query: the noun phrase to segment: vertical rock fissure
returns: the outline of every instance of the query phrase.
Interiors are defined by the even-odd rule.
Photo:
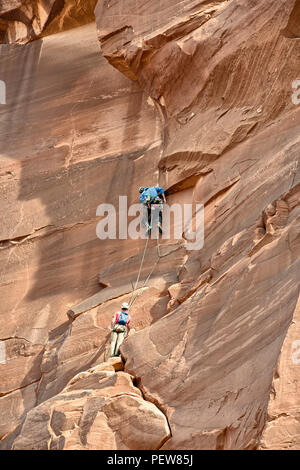
[[[140,391],[144,400],[155,405],[161,412],[165,417],[166,419],[170,435],[168,438],[166,438],[159,448],[158,450],[173,436],[172,431],[168,416],[166,411],[161,403],[156,399],[150,395],[145,391],[145,389],[142,384],[142,378],[137,376],[131,371],[128,373],[134,377],[133,382],[133,383]],[[125,370],[126,363],[126,359],[122,356],[121,356],[124,364],[124,368]]]

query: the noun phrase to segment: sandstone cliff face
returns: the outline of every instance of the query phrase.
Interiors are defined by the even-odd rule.
[[[1,438],[8,436],[19,426],[27,410],[61,390],[76,373],[104,360],[104,351],[108,341],[111,316],[119,306],[119,300],[106,304],[97,315],[87,315],[72,325],[66,313],[73,305],[99,291],[98,273],[131,256],[138,258],[144,242],[108,240],[102,244],[96,236],[96,227],[99,220],[96,216],[97,206],[104,202],[118,204],[118,194],[128,194],[131,204],[136,198],[136,190],[142,177],[155,184],[159,156],[155,153],[160,144],[161,133],[154,106],[138,87],[112,68],[100,54],[95,25],[93,24],[22,45],[1,45],[1,78],[7,85],[7,105],[1,107],[1,256],[1,341],[5,343],[7,364],[1,364]],[[164,307],[152,315],[163,316]],[[172,274],[169,284],[174,282],[176,275]],[[164,289],[163,281],[158,292]]]
[[[5,343],[6,363],[1,365],[0,448],[104,448],[123,449],[146,448],[141,434],[152,435],[151,449],[245,449],[300,448],[299,393],[299,309],[300,199],[299,138],[300,108],[292,99],[292,83],[299,78],[300,40],[299,0],[157,1],[127,0],[123,2],[99,1],[95,11],[97,28],[92,24],[31,41],[41,35],[65,30],[63,18],[74,18],[69,27],[89,21],[78,13],[79,2],[64,2],[75,7],[69,16],[48,5],[45,26],[32,33],[32,27],[18,33],[12,11],[20,11],[34,2],[5,2],[1,17],[2,41],[26,44],[1,44],[0,79],[7,83],[7,105],[0,106],[1,134],[1,295],[0,340]],[[121,302],[130,300],[131,283],[135,281],[145,241],[96,239],[96,207],[103,202],[118,204],[118,195],[128,195],[129,204],[136,201],[138,186],[158,183],[168,189],[170,203],[203,202],[205,209],[205,242],[202,250],[187,251],[185,241],[162,240],[162,255],[147,288],[138,299],[132,311],[134,329],[121,347],[126,372],[115,372],[106,364],[110,318]],[[113,407],[119,405],[131,426],[139,429],[131,442],[125,442]],[[156,242],[151,240],[142,278],[147,277],[156,258]],[[35,16],[28,13],[29,23],[33,25]]]
[[[93,21],[95,17],[93,13],[97,0],[3,0],[0,4],[0,34],[1,42],[10,43],[26,43],[39,37],[76,27]]]

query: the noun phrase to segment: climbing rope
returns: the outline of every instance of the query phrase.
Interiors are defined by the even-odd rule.
[[[150,273],[145,280],[140,290],[136,295],[137,296],[133,297],[134,291],[129,305],[129,310],[135,302],[142,293],[144,288],[145,288],[151,277],[159,262],[161,257],[159,243],[157,237],[157,247],[158,257]]]
[[[158,257],[151,271],[145,280],[139,292],[134,296],[135,291],[137,290],[138,282],[139,282],[142,269],[144,262],[145,257],[147,250],[149,240],[149,236],[148,234],[147,238],[142,258],[136,283],[133,290],[130,302],[129,303],[129,311],[133,305],[138,298],[141,294],[149,281],[154,271],[158,264],[161,257],[160,250],[159,241],[159,237],[157,237],[157,249]]]
[[[131,307],[134,294],[134,293],[137,288],[141,273],[145,257],[149,240],[149,236],[147,236],[147,238],[143,254],[142,259],[141,261],[139,270],[136,282],[132,292],[131,298],[129,303],[129,307]]]

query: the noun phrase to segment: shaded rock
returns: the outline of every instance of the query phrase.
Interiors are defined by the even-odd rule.
[[[124,370],[124,364],[121,358],[122,357],[113,357],[115,358],[110,358],[108,359],[108,363],[112,365],[115,371],[120,371]]]
[[[7,436],[11,434],[18,429],[19,425],[21,425],[23,419],[28,411],[32,409],[36,405],[37,399],[37,383],[29,385],[8,394],[0,398],[0,441],[1,441]],[[0,443],[0,450],[2,447]]]
[[[28,343],[28,341],[20,338],[12,338],[5,341],[6,359],[6,364],[0,366],[1,374],[0,397],[16,390],[22,387],[29,385],[34,382],[38,382],[41,376],[41,365],[44,348],[42,345]]]
[[[33,0],[5,0],[0,7],[0,41],[7,43],[25,43],[39,37],[43,34],[49,35],[92,22],[94,19],[93,11],[96,4],[97,0]]]

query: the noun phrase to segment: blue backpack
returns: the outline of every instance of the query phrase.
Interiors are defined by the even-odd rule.
[[[154,187],[149,187],[145,192],[144,190],[144,194],[148,197],[149,195],[151,199],[157,197],[158,194],[156,188]]]
[[[123,325],[125,325],[126,326],[128,318],[128,314],[123,312],[121,312],[118,320],[118,324]]]
[[[140,198],[141,203],[142,202],[146,200],[149,202],[152,202],[154,199],[158,197],[158,192],[156,188],[157,187],[147,187],[149,188],[145,189]]]

